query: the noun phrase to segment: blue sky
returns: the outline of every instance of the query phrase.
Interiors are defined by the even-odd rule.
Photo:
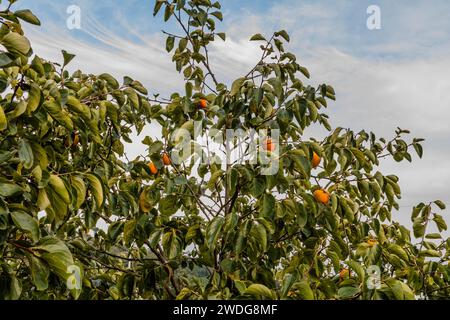
[[[291,34],[308,35],[307,39],[299,43],[300,47],[323,45],[332,46],[349,53],[362,56],[369,56],[373,58],[393,59],[405,57],[410,58],[430,55],[430,50],[442,52],[449,49],[450,23],[444,12],[450,11],[450,2],[443,0],[399,0],[395,1],[387,0],[343,0],[339,1],[323,0],[285,0],[277,1],[261,0],[255,1],[227,0],[222,2],[225,15],[225,28],[229,28],[238,20],[242,26],[248,17],[261,16],[269,18],[261,27],[268,32],[280,28],[285,28],[288,21]],[[161,17],[154,19],[152,15],[153,1],[145,0],[98,0],[94,2],[85,0],[64,0],[60,1],[38,0],[20,0],[16,6],[31,8],[43,21],[43,30],[52,30],[59,27],[61,32],[70,32],[72,36],[88,41],[96,41],[81,31],[70,31],[65,28],[66,8],[74,4],[81,7],[83,20],[96,19],[112,32],[125,38],[137,40],[122,27],[129,25],[145,35],[159,32],[163,28],[172,29],[162,23]],[[377,4],[382,10],[382,29],[377,31],[369,31],[366,27],[367,14],[365,9],[372,4]],[[400,44],[404,50],[399,49]]]
[[[406,222],[412,205],[421,201],[431,201],[439,198],[450,204],[448,185],[450,178],[450,125],[450,78],[447,73],[450,68],[450,0],[342,0],[338,1],[326,0],[221,0],[225,22],[217,27],[227,33],[227,42],[216,42],[212,49],[212,65],[224,82],[230,81],[249,69],[259,56],[258,46],[247,41],[255,32],[268,33],[285,28],[291,35],[291,43],[287,48],[297,54],[301,63],[310,69],[313,84],[327,82],[337,90],[337,100],[329,109],[332,125],[371,130],[389,138],[397,126],[411,129],[414,135],[426,138],[425,157],[410,164],[382,163],[385,173],[398,173],[403,191],[401,221]],[[15,8],[31,8],[42,20],[42,28],[27,27],[26,31],[37,54],[54,61],[61,60],[60,50],[65,49],[78,55],[72,64],[88,73],[109,72],[118,77],[129,75],[143,82],[152,93],[167,93],[184,88],[181,77],[174,71],[174,67],[164,49],[164,38],[161,34],[161,29],[176,31],[172,24],[163,24],[161,16],[152,18],[154,0],[94,0],[19,0]],[[74,4],[81,7],[81,30],[70,30],[66,28],[67,7]],[[368,30],[366,26],[367,7],[374,4],[381,8],[381,30]],[[129,152],[136,156],[141,148],[137,145],[129,145]]]

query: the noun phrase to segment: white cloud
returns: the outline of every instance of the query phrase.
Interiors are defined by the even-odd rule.
[[[336,18],[337,12],[330,13],[321,9],[321,5],[310,4],[296,9],[276,5],[268,10],[267,16],[248,15],[244,21],[241,15],[235,15],[227,25],[228,40],[224,43],[219,40],[212,48],[212,62],[220,79],[230,80],[246,73],[259,58],[260,52],[257,44],[246,41],[252,34],[275,24],[286,25],[288,29],[295,29],[291,48],[298,53],[301,63],[308,67],[316,84],[326,82],[334,86],[337,92],[338,101],[329,107],[332,125],[354,128],[356,132],[361,129],[372,130],[384,136],[390,136],[397,126],[410,129],[414,135],[426,138],[424,160],[415,159],[414,164],[385,162],[382,167],[389,173],[398,173],[403,192],[401,222],[407,222],[410,207],[421,201],[431,201],[439,198],[450,203],[450,195],[446,182],[450,180],[450,145],[448,141],[450,134],[450,94],[450,81],[446,70],[450,70],[450,58],[431,51],[427,57],[418,57],[395,61],[354,56],[334,47],[321,45],[314,46],[314,39],[325,40],[330,28],[342,31],[343,25],[334,25],[327,19]],[[174,71],[174,66],[164,48],[164,38],[159,35],[140,35],[128,25],[128,30],[139,39],[139,44],[110,31],[92,17],[84,20],[86,31],[95,41],[81,41],[67,32],[56,29],[43,33],[35,29],[28,31],[36,53],[52,60],[60,60],[60,49],[65,49],[78,55],[73,64],[90,73],[108,72],[119,78],[124,75],[129,75],[143,82],[152,93],[161,92],[183,91],[182,77]],[[412,49],[414,45],[387,42],[368,48],[376,52],[385,50],[399,52]],[[302,21],[302,12],[306,12],[321,21],[320,25],[308,25]],[[128,147],[133,156],[143,152],[140,143]],[[153,128],[148,128],[146,134],[152,133]],[[441,32],[433,35],[442,38]],[[425,31],[423,27],[416,32]],[[345,38],[344,33],[338,37]],[[297,25],[303,26],[296,30]]]

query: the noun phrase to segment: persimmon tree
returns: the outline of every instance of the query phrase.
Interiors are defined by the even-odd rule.
[[[166,32],[166,50],[171,53],[177,70],[185,81],[185,87],[167,98],[149,94],[140,82],[125,76],[121,84],[109,74],[94,75],[66,69],[74,56],[64,51],[60,65],[35,56],[21,28],[21,20],[37,25],[40,21],[29,10],[12,11],[12,0],[1,13],[0,43],[5,47],[0,56],[0,297],[4,299],[248,299],[436,299],[449,296],[450,269],[446,264],[450,242],[439,233],[430,233],[428,226],[434,222],[440,232],[448,228],[438,210],[446,208],[441,201],[418,204],[412,211],[413,231],[393,220],[401,194],[397,176],[379,172],[380,161],[391,158],[397,161],[412,161],[411,150],[422,156],[422,139],[404,140],[409,131],[398,128],[392,139],[377,138],[375,133],[332,127],[324,111],[336,95],[332,86],[325,84],[315,87],[307,84],[309,72],[285,46],[290,39],[287,31],[281,30],[268,37],[256,33],[250,40],[260,42],[261,56],[255,58],[255,66],[231,83],[222,83],[211,62],[211,41],[225,41],[225,33],[216,31],[216,24],[223,19],[220,3],[207,0],[157,1],[154,5],[154,15],[162,11],[165,21],[174,21],[179,31]],[[124,142],[140,143],[130,139],[132,131],[141,134],[148,123],[161,127],[161,133],[150,133],[142,140],[144,155],[132,160],[126,157]],[[243,136],[241,158],[232,160],[228,152],[239,147],[237,138],[227,139],[227,132],[263,132],[263,137]],[[322,126],[330,133],[323,139],[305,139],[304,130],[311,126]],[[210,141],[222,147],[211,151]],[[196,138],[209,135],[206,144]],[[254,159],[249,158],[253,149],[257,151]]]

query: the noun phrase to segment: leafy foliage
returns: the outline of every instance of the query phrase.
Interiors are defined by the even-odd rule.
[[[168,298],[187,299],[406,299],[423,298],[436,299],[449,296],[450,268],[443,263],[449,259],[450,239],[443,239],[440,233],[427,233],[428,224],[433,221],[441,232],[448,228],[438,211],[446,208],[441,201],[417,205],[412,212],[413,232],[391,219],[401,194],[397,176],[383,174],[377,169],[382,159],[392,157],[395,161],[412,160],[411,150],[422,156],[422,139],[404,140],[409,131],[398,128],[393,139],[376,138],[375,133],[330,127],[325,110],[337,94],[329,84],[313,87],[305,83],[311,75],[284,46],[290,39],[286,31],[275,32],[269,39],[258,33],[250,39],[261,43],[262,57],[251,70],[229,86],[217,80],[210,63],[208,45],[218,39],[225,40],[225,34],[216,30],[216,24],[223,19],[220,3],[208,0],[176,1],[156,0],[154,13],[163,12],[164,21],[176,20],[182,35],[167,33],[166,48],[186,83],[184,94],[174,93],[167,99],[151,97],[139,81],[124,76],[122,84],[109,74],[95,75],[65,70],[75,57],[63,50],[61,66],[36,56],[22,31],[20,20],[39,25],[39,20],[29,10],[11,11],[11,4],[1,13],[0,42],[6,50],[0,54],[0,272],[0,299],[164,299]],[[279,168],[275,175],[263,175],[261,163],[227,164],[224,168],[216,163],[197,164],[194,156],[184,158],[182,164],[164,163],[161,155],[176,148],[179,127],[193,132],[193,121],[202,121],[204,132],[232,129],[280,129]],[[148,136],[143,141],[149,156],[125,161],[124,142],[130,143],[133,129],[139,133],[151,120],[161,126],[161,140]],[[311,125],[321,125],[330,132],[322,141],[304,139],[303,131]],[[79,289],[66,286],[73,278],[68,270],[75,264],[81,271]],[[324,203],[316,200],[313,192],[319,189],[326,190],[330,199]],[[371,269],[379,270],[379,286],[370,287]],[[311,164],[314,154],[322,160],[318,167]],[[200,99],[207,102],[206,108],[198,108]],[[157,173],[150,171],[149,162],[154,165]]]

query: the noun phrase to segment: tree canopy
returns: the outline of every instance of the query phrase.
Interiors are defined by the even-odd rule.
[[[255,58],[255,66],[231,83],[221,83],[210,62],[211,42],[226,40],[226,35],[215,28],[223,19],[220,3],[207,0],[156,0],[153,15],[162,14],[165,21],[177,25],[179,34],[166,32],[166,48],[186,86],[166,99],[148,92],[141,82],[126,76],[121,83],[110,74],[93,75],[66,69],[75,56],[63,50],[60,64],[35,55],[21,28],[22,22],[40,25],[39,19],[29,10],[15,10],[11,1],[0,13],[0,44],[4,47],[0,58],[0,299],[394,299],[438,299],[450,296],[449,240],[440,233],[429,233],[427,227],[433,222],[441,232],[448,228],[439,211],[446,208],[440,200],[419,204],[412,210],[413,231],[393,220],[401,194],[398,176],[379,172],[380,161],[389,157],[399,162],[412,160],[411,151],[422,157],[422,139],[408,139],[409,130],[397,128],[392,139],[384,139],[371,132],[332,127],[325,110],[337,98],[333,86],[324,83],[316,87],[308,85],[309,72],[291,52],[284,50],[291,38],[284,29],[266,37],[257,33],[249,39],[260,44],[261,56]],[[161,133],[147,136],[141,141],[147,154],[128,160],[123,142],[131,143],[132,132],[142,133],[149,123],[160,127]],[[329,133],[324,139],[305,139],[304,130],[311,126],[323,126]],[[263,136],[244,135],[241,139],[227,139],[227,131],[263,132]],[[205,135],[224,148],[211,150],[195,138]],[[230,159],[229,152],[243,146],[240,159]],[[225,154],[226,161],[218,161]]]

